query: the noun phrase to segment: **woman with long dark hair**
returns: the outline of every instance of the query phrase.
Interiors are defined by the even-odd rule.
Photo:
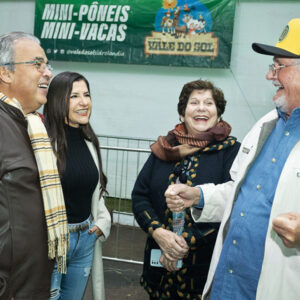
[[[104,203],[103,194],[106,190],[107,178],[103,172],[98,140],[89,122],[92,104],[89,84],[85,77],[80,74],[72,72],[63,72],[54,77],[49,87],[47,102],[44,107],[45,124],[57,159],[57,163],[64,195],[68,220],[70,236],[70,246],[67,256],[67,274],[57,274],[55,265],[52,277],[51,290],[51,299],[59,300],[81,300],[92,268],[93,295],[95,299],[104,300],[103,268],[102,261],[102,243],[109,235],[111,223],[110,215]]]

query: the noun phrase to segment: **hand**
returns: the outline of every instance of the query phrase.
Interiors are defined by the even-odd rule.
[[[103,235],[103,233],[99,227],[95,225],[90,229],[89,230],[89,234],[91,234],[95,232],[96,236],[99,237],[102,235]]]
[[[289,248],[296,248],[296,247],[300,248],[300,214],[291,212],[289,213],[284,213],[279,215],[275,218],[272,220],[273,229],[278,235],[281,239],[284,245]]]
[[[169,186],[165,193],[166,201],[168,207],[171,211],[176,212],[182,211],[186,208],[191,207],[191,206],[199,203],[200,199],[200,191],[198,188],[194,187],[190,187],[186,185],[182,184],[175,184]]]
[[[171,231],[162,228],[158,228],[154,230],[153,235],[152,235],[158,245],[168,260],[175,261],[175,260],[182,259],[188,252],[189,248],[185,240],[182,236],[179,236]]]
[[[177,267],[177,261],[179,260],[168,260],[164,253],[163,252],[160,258],[160,262],[164,267],[166,269],[170,272],[176,271],[180,269],[178,268]]]

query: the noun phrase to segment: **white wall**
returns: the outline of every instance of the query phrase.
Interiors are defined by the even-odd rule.
[[[275,45],[283,29],[291,18],[300,17],[300,1],[242,0],[237,2],[234,26],[231,69],[214,69],[156,66],[126,65],[95,63],[51,62],[55,69],[54,74],[67,70],[76,71],[85,75],[90,82],[94,107],[92,118],[92,123],[97,133],[110,135],[155,138],[159,135],[165,135],[175,124],[179,119],[176,111],[179,94],[184,83],[199,78],[211,80],[224,91],[228,104],[224,117],[233,127],[233,134],[241,140],[257,119],[272,108],[272,96],[276,89],[264,78],[272,58],[254,53],[251,48],[252,42],[260,42]],[[6,1],[0,0],[0,34],[19,30],[33,33],[35,0]]]

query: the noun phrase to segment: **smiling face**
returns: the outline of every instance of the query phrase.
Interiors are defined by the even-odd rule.
[[[88,123],[89,121],[91,110],[92,105],[89,91],[86,83],[84,80],[74,81],[72,88],[72,91],[70,96],[69,111],[69,123],[65,122],[69,125],[73,127],[79,127],[79,125],[83,125]]]
[[[270,70],[266,76],[267,80],[273,81],[273,85],[277,88],[276,92],[273,98],[275,105],[282,111],[289,114],[296,108],[300,106],[300,69],[299,63],[296,59],[280,58],[275,57],[274,62],[275,68],[279,66],[286,66],[280,69],[278,69],[274,75]]]
[[[198,133],[206,131],[216,125],[218,120],[217,109],[214,99],[213,99],[211,90],[193,90],[189,97],[185,111],[185,115],[180,117],[182,122],[184,122],[188,133],[189,134],[196,136]]]
[[[15,71],[9,71],[10,73],[8,84],[7,96],[12,98],[13,97],[17,99],[21,105],[25,114],[32,112],[38,109],[41,105],[46,103],[47,99],[48,86],[53,73],[46,68],[42,73],[34,64],[15,64]],[[47,58],[43,50],[35,41],[28,39],[21,39],[16,41],[14,45],[15,55],[14,62],[23,62],[36,60],[43,60],[44,62],[48,62]]]

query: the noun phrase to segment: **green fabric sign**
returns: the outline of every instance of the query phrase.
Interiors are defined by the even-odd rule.
[[[80,0],[36,0],[35,25],[34,34],[39,37],[49,59],[56,60],[118,63],[163,65],[220,68],[229,68],[230,62],[235,4],[235,0],[145,0],[102,0],[96,1]]]

